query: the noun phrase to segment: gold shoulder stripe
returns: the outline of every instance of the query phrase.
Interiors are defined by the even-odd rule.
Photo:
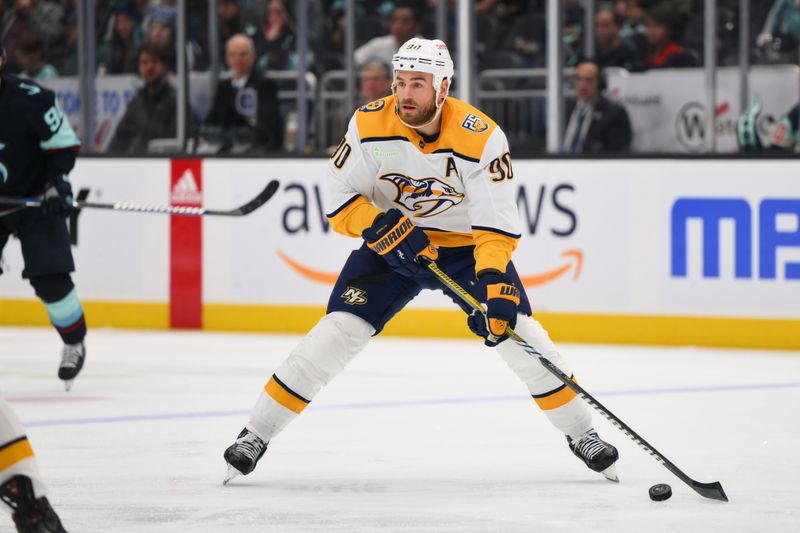
[[[361,111],[357,111],[355,115],[360,141],[367,138],[396,137],[400,136],[404,137],[408,135],[409,129],[402,125],[398,120],[393,120],[395,111],[394,97],[391,95],[375,102],[384,102],[383,106],[368,112]]]

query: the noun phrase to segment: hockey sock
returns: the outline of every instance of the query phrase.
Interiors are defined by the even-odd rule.
[[[83,310],[75,288],[68,273],[35,277],[30,280],[38,296],[44,304],[51,322],[58,332],[65,344],[75,344],[81,342],[85,337],[87,330]]]
[[[304,410],[319,390],[341,372],[345,367],[365,346],[375,331],[373,327],[364,320],[349,313],[335,311],[325,316],[301,341],[268,381],[251,413],[250,420],[246,427],[266,442],[271,440],[290,422]]]
[[[36,497],[45,496],[45,487],[41,479],[35,459],[33,450],[29,442],[22,426],[8,402],[0,397],[0,484],[16,475],[25,475],[33,481]]]
[[[570,437],[577,438],[592,427],[591,412],[586,404],[576,394],[553,375],[533,356],[527,353],[512,341],[498,345],[497,350],[506,362],[526,385],[535,402],[548,418],[554,426]],[[563,372],[571,376],[566,364],[545,329],[533,317],[519,315],[515,331]]]

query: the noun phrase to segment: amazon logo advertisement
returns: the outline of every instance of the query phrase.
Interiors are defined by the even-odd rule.
[[[517,188],[516,198],[522,226],[522,239],[537,237],[549,240],[549,249],[554,241],[559,250],[551,264],[532,266],[527,262],[520,262],[515,254],[514,261],[524,285],[529,288],[560,282],[574,282],[581,277],[585,252],[573,241],[580,222],[576,201],[578,191],[575,184],[563,181],[545,184],[522,184]],[[313,262],[301,258],[303,249],[308,247],[308,240],[303,237],[325,236],[334,233],[329,224],[325,213],[324,188],[320,183],[306,182],[288,182],[282,187],[283,205],[280,220],[282,230],[287,239],[282,239],[275,252],[281,263],[295,275],[315,284],[333,285],[338,278],[341,262],[332,259],[329,263],[324,257],[315,256]],[[358,248],[358,244],[354,239],[350,249]]]

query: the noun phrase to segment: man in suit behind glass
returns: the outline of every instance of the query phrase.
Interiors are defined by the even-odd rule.
[[[233,143],[252,143],[252,150],[261,152],[280,149],[282,145],[283,129],[278,108],[277,86],[271,81],[265,78],[260,79],[253,70],[256,57],[253,41],[245,34],[236,34],[229,39],[226,45],[226,61],[233,73],[233,77],[219,82],[213,104],[204,126],[215,126],[221,128],[223,140],[222,152],[230,148]]]
[[[574,83],[577,96],[577,100],[568,120],[562,149],[566,153],[595,153],[627,151],[631,145],[632,133],[629,117],[623,106],[603,96],[602,91],[604,87],[602,72],[598,64],[593,61],[586,60],[579,62],[575,69]]]

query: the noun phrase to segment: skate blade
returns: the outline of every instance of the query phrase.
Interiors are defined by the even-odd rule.
[[[226,475],[223,481],[223,486],[227,485],[230,481],[237,477],[241,474],[237,469],[230,465],[228,465],[228,467]]]
[[[65,389],[66,392],[69,392],[71,390],[74,380],[75,379],[70,379],[72,380],[64,380],[63,382]]]
[[[612,465],[600,472],[607,480],[617,483],[619,483],[619,479],[616,470],[615,464]]]

